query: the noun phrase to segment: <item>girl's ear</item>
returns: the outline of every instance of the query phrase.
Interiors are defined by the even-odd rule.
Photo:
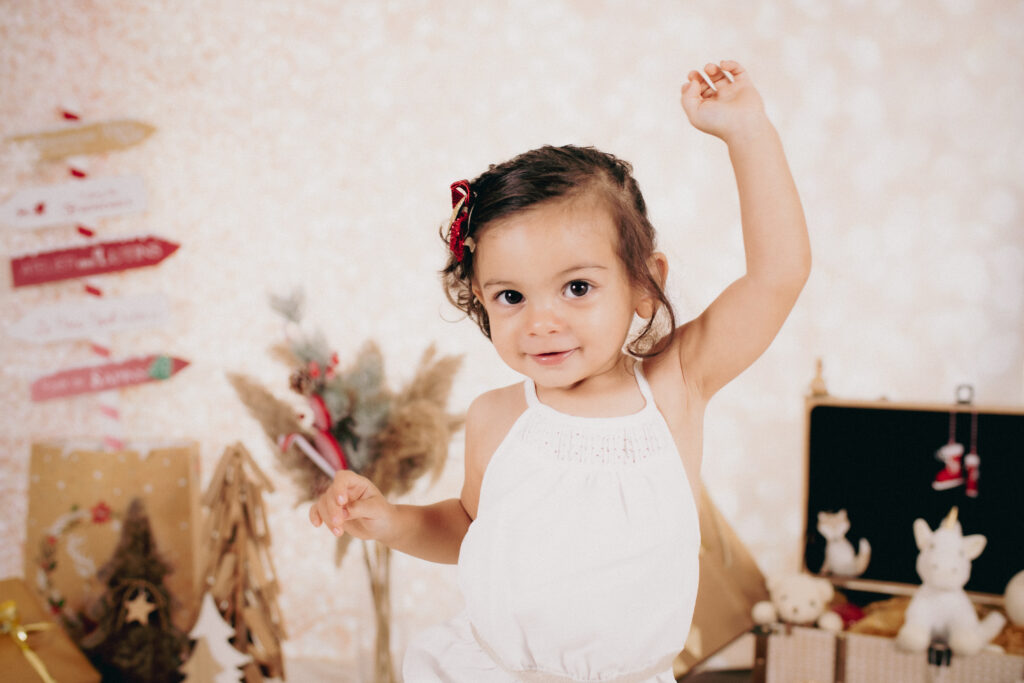
[[[648,260],[648,268],[651,276],[658,283],[659,287],[664,288],[667,279],[668,267],[667,257],[662,252],[654,252]],[[636,314],[643,319],[649,319],[655,315],[659,302],[657,295],[652,291],[644,291],[636,303]]]

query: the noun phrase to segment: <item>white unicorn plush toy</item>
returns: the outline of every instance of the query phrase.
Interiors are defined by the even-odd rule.
[[[934,639],[947,642],[955,655],[975,655],[1001,631],[1006,620],[999,612],[990,612],[981,622],[963,587],[970,577],[971,561],[980,555],[986,544],[986,537],[979,534],[963,536],[961,526],[957,519],[957,508],[953,507],[938,529],[933,532],[924,519],[916,519],[912,527],[919,553],[916,565],[922,584],[916,591],[906,611],[904,624],[897,636],[897,644],[905,650],[924,651]]]

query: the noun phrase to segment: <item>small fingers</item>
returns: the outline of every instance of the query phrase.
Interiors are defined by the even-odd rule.
[[[745,74],[745,70],[736,60],[723,60],[720,64],[721,68],[723,69],[727,76],[734,80],[744,74]]]
[[[702,83],[696,71],[690,72],[686,83],[682,86],[681,93],[681,105],[688,117],[692,118],[703,97],[701,90]]]
[[[687,76],[687,84],[684,89],[684,108],[685,106],[685,93],[691,88],[691,84],[695,86],[690,92],[690,96],[704,99],[712,97],[717,93],[721,87],[734,83],[745,71],[739,63],[733,60],[724,60],[717,64],[710,62],[706,64],[702,70],[691,70]]]
[[[322,499],[311,505],[309,513],[309,518],[312,525],[317,529],[326,522],[329,531],[336,536],[340,536],[344,532],[342,519],[348,516],[346,512],[342,509],[337,512],[330,512],[330,506],[329,502]],[[321,510],[322,505],[325,509]]]
[[[344,505],[351,501],[356,500],[366,494],[369,487],[369,481],[363,477],[349,470],[340,470],[336,474],[330,489],[332,497],[332,501],[340,505]]]
[[[718,92],[714,80],[716,80],[707,73],[707,66],[705,70],[701,70],[692,72],[691,73],[695,74],[701,85],[701,95],[706,97],[710,93]],[[718,80],[722,80],[720,76]]]
[[[723,60],[720,64],[708,63],[704,69],[714,87],[724,81],[731,83],[735,82],[734,74],[729,65],[733,65],[739,67],[738,63],[728,60]]]

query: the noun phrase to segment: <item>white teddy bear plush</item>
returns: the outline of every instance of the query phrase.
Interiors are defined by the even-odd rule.
[[[765,625],[780,621],[791,624],[817,626],[828,631],[837,632],[842,630],[842,618],[828,607],[835,593],[830,580],[801,573],[797,573],[774,578],[767,581],[771,600],[756,603],[752,610],[752,616],[755,623]]]

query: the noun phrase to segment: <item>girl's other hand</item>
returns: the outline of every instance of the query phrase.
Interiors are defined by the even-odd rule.
[[[349,470],[342,470],[337,472],[331,485],[320,496],[310,509],[309,518],[315,528],[324,524],[336,536],[348,533],[359,539],[385,540],[391,531],[393,507],[370,480]]]
[[[727,143],[767,122],[762,99],[750,79],[748,74],[738,62],[726,60],[719,64],[709,63],[702,69],[707,79],[698,71],[691,71],[687,77],[687,82],[683,85],[681,98],[682,106],[691,124],[697,129],[720,138]]]

